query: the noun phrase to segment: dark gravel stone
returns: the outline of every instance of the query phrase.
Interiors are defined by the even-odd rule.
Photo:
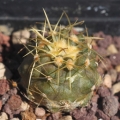
[[[109,95],[111,96],[107,96],[103,98],[103,105],[102,103],[103,107],[103,110],[105,114],[109,116],[113,116],[118,112],[119,104],[118,100],[115,96]]]

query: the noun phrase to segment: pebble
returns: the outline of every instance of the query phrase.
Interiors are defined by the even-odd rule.
[[[36,120],[36,118],[35,114],[31,111],[23,111],[25,112],[21,112],[22,120]]]
[[[8,120],[8,117],[6,113],[5,112],[1,112],[0,119],[1,120]]]
[[[30,32],[26,29],[18,31],[17,31],[13,33],[13,35],[12,40],[13,44],[26,44],[27,43],[27,39],[31,38],[30,37]]]
[[[37,107],[35,110],[35,115],[39,117],[41,117],[45,116],[46,112],[45,111],[42,107]]]
[[[22,101],[20,96],[18,95],[12,95],[8,101],[7,102],[7,103],[12,111],[20,109],[20,108]]]
[[[30,105],[28,103],[24,102],[22,102],[20,107],[21,111],[25,111],[29,109],[30,107]]]
[[[110,56],[112,54],[118,53],[118,51],[115,46],[114,44],[110,44],[107,49],[107,50]]]
[[[111,88],[112,86],[112,80],[110,75],[108,74],[107,73],[104,77],[103,85],[108,86],[106,87]]]
[[[104,40],[99,40],[97,43],[99,44],[97,45],[103,48],[107,49],[110,44],[111,46],[112,41],[112,37],[109,35],[105,35],[104,38]]]
[[[119,53],[110,55],[110,57],[109,58],[113,66],[114,65],[116,66],[120,64],[120,51]]]
[[[108,72],[108,73],[111,77],[111,79],[113,83],[116,82],[117,76],[117,71],[114,69],[110,69]]]
[[[1,79],[0,82],[0,95],[4,95],[7,91],[9,91],[10,88],[9,83],[6,79]]]
[[[114,44],[119,51],[120,49],[120,36],[115,36],[113,39]]]
[[[105,86],[101,86],[99,87],[97,92],[100,97],[105,97],[110,95],[111,94],[109,88]]]
[[[12,76],[12,74],[10,70],[2,63],[0,63],[0,79],[4,79],[2,78],[6,79],[10,79]]]
[[[113,116],[112,115],[111,120],[120,120],[117,116]]]
[[[100,47],[99,46],[96,50],[98,54],[99,54],[104,57],[108,56],[109,55],[108,51],[104,48]]]
[[[9,25],[0,25],[0,32],[4,33],[6,35],[11,35],[11,34],[13,30],[13,28],[8,26]]]
[[[119,104],[118,100],[115,96],[111,95],[112,96],[107,96],[103,98],[103,104],[102,102],[103,108],[103,110],[105,114],[111,117],[112,116],[113,116],[118,112]]]
[[[115,94],[119,92],[120,92],[120,82],[117,83],[112,86],[112,90],[113,94]]]
[[[54,113],[49,116],[48,115],[48,120],[58,120],[62,117],[62,113],[60,112],[56,112]]]
[[[110,119],[103,111],[99,110],[98,109],[96,115],[99,119],[100,117],[100,120],[110,120]]]

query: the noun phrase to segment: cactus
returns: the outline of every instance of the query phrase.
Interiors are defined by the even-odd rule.
[[[44,9],[44,12],[46,19],[44,23],[44,27],[42,31],[35,28],[30,29],[36,34],[35,38],[32,38],[29,42],[25,47],[28,51],[28,52],[25,56],[24,60],[19,68],[19,72],[22,78],[21,83],[26,89],[28,94],[29,99],[30,99],[39,105],[45,105],[51,112],[58,111],[69,111],[79,106],[84,106],[88,104],[93,94],[93,89],[99,86],[101,82],[101,78],[97,71],[97,63],[96,59],[98,55],[92,48],[91,43],[93,39],[100,39],[98,38],[85,36],[86,32],[81,32],[75,35],[72,31],[74,26],[83,24],[83,22],[76,22],[72,24],[69,19],[66,13],[64,11],[56,25],[51,25],[46,13]],[[69,25],[63,27],[58,24],[64,14],[68,20]]]

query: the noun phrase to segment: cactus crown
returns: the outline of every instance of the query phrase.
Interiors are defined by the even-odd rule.
[[[27,48],[28,52],[25,59],[19,68],[19,71],[22,77],[23,86],[27,87],[27,91],[32,94],[33,100],[39,104],[44,105],[46,105],[49,109],[53,111],[60,110],[69,110],[74,108],[78,106],[86,105],[90,99],[92,95],[93,91],[92,89],[100,84],[101,80],[99,75],[96,70],[97,66],[96,61],[97,54],[96,53],[92,48],[92,47],[91,43],[93,39],[97,39],[99,38],[85,36],[84,32],[81,32],[75,35],[72,31],[73,27],[77,25],[83,24],[83,20],[82,22],[76,22],[72,24],[71,23],[66,13],[64,11],[62,14],[56,25],[51,25],[46,13],[44,9],[44,11],[46,19],[44,23],[44,27],[43,30],[39,30],[34,28],[30,29],[36,34],[36,37],[31,40],[29,44],[25,46]],[[62,26],[58,26],[59,23],[63,15],[64,13],[68,19],[69,25],[64,27]]]

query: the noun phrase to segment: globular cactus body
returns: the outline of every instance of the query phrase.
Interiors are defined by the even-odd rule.
[[[41,105],[45,105],[47,107],[52,111],[54,111],[63,110],[68,111],[75,108],[75,107],[80,106],[87,105],[93,93],[93,88],[99,86],[101,82],[101,78],[96,69],[97,67],[96,59],[97,55],[92,49],[90,42],[87,41],[94,39],[96,39],[91,37],[85,36],[82,31],[79,34],[75,35],[72,31],[73,27],[76,25],[83,23],[84,22],[76,22],[72,25],[69,21],[69,25],[64,27],[60,26],[58,26],[60,19],[56,25],[51,25],[45,11],[44,11],[46,18],[46,20],[44,24],[44,29],[40,30],[33,28],[32,31],[36,34],[35,38],[31,40],[29,44],[25,46],[27,48],[28,52],[25,56],[26,56],[23,62],[19,68],[19,72],[20,72],[22,78],[21,82],[23,86],[27,89],[28,93],[30,93],[33,99],[33,101]],[[48,31],[45,30],[48,28]]]

